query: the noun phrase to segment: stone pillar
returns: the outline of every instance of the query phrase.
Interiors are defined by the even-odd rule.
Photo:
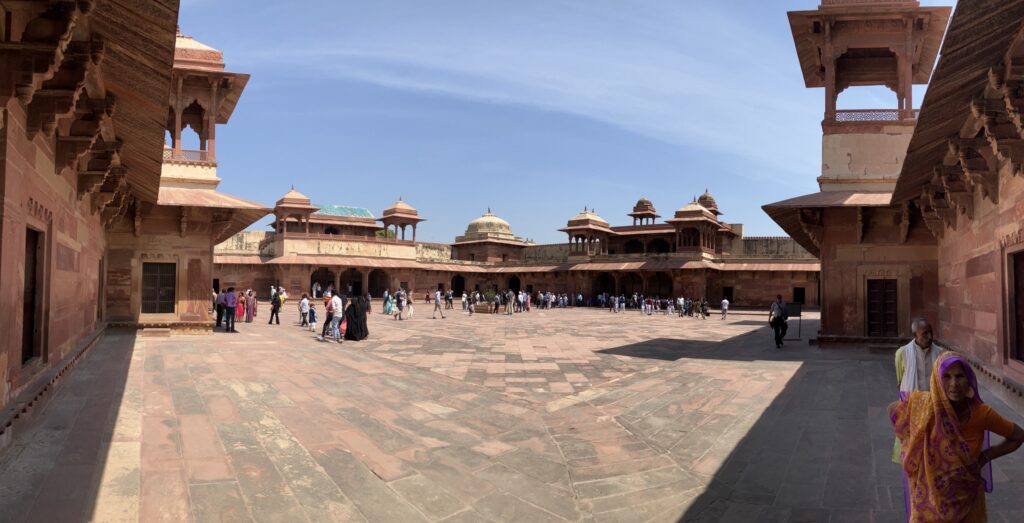
[[[905,22],[906,32],[906,40],[904,52],[902,56],[902,61],[898,62],[902,69],[899,73],[903,83],[904,114],[903,118],[912,118],[913,114],[913,57],[915,57],[913,39],[913,20],[908,20]]]
[[[210,104],[211,108],[208,112],[208,128],[207,132],[208,148],[208,161],[215,161],[216,157],[215,146],[215,135],[217,115],[219,107],[219,102],[218,97],[219,93],[218,88],[219,84],[219,80],[214,80],[211,86],[211,99]]]
[[[176,105],[175,110],[175,118],[174,127],[172,135],[173,144],[172,145],[175,156],[181,155],[181,140],[182,118],[182,109]]]
[[[826,101],[825,120],[834,121],[836,116],[836,106],[838,94],[836,90],[836,63],[831,37],[831,23],[825,20],[824,27],[825,33],[824,40],[825,40],[822,59],[825,70],[825,81]]]
[[[416,232],[417,224],[413,223],[415,224],[412,224],[412,228],[413,234],[412,240],[415,244],[416,238]]]

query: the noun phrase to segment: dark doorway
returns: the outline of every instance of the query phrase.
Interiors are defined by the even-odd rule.
[[[1020,251],[1011,255],[1011,259],[1009,265],[1013,282],[1009,292],[1014,292],[1011,299],[1014,309],[1013,315],[1010,319],[1014,326],[1012,327],[1015,338],[1014,342],[1015,346],[1012,352],[1014,358],[1018,360],[1024,360],[1024,251]]]
[[[897,280],[891,279],[875,279],[867,281],[867,325],[868,336],[877,337],[894,337],[898,335],[897,320]]]
[[[102,321],[103,317],[103,310],[105,298],[105,258],[100,258],[98,265],[98,273],[96,313],[96,321]]]
[[[671,247],[668,241],[661,238],[657,238],[650,241],[648,245],[647,253],[655,253],[662,254],[671,252]]]
[[[625,243],[624,248],[624,252],[627,254],[639,254],[644,252],[644,247],[642,242],[635,239],[631,239]]]
[[[672,278],[667,274],[663,272],[659,272],[652,275],[648,280],[647,291],[647,295],[663,298],[671,297],[673,293],[672,290]]]
[[[213,291],[219,294],[220,290],[220,282],[219,278],[215,278],[214,280],[213,278]]]
[[[511,276],[508,281],[508,288],[518,293],[521,289],[521,282],[519,276]]]
[[[611,294],[615,294],[615,281],[611,274],[607,272],[604,272],[597,274],[592,283],[592,294],[596,296],[597,295],[606,293]]]
[[[41,341],[42,327],[44,316],[42,308],[43,302],[43,281],[44,247],[43,234],[33,229],[26,229],[25,251],[22,338],[22,357],[21,361],[23,365],[33,359],[41,357]]]
[[[451,287],[454,295],[462,295],[465,291],[465,278],[461,275],[456,274],[451,281]]]
[[[627,273],[619,276],[619,290],[621,294],[629,296],[635,293],[642,293],[643,289],[642,287],[643,283],[641,278],[638,274],[632,273]]]
[[[437,283],[437,290],[443,292],[441,293],[445,292],[445,287],[444,283]]]
[[[734,301],[734,288],[730,286],[731,287],[723,287],[723,298],[727,300],[731,303],[735,302]]]
[[[793,287],[793,303],[806,304],[806,292],[804,287]]]
[[[151,314],[167,314],[174,313],[176,302],[176,263],[143,263],[142,272],[142,313]]]
[[[319,283],[321,295],[331,288],[335,285],[335,273],[327,268],[323,267],[319,268],[311,274],[310,285],[310,290],[311,294],[315,283]]]
[[[379,297],[383,296],[383,292],[389,287],[389,279],[387,274],[384,270],[378,269],[374,269],[369,273],[368,280],[369,293],[375,297]]]
[[[339,292],[349,296],[363,295],[362,282],[362,275],[357,269],[349,269],[343,273],[342,272]]]

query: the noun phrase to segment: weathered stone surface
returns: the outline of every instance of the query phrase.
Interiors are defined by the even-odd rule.
[[[899,515],[902,492],[898,467],[889,462],[893,437],[883,412],[895,393],[891,356],[853,350],[839,354],[802,346],[775,350],[766,328],[741,317],[712,321],[568,310],[498,319],[455,315],[442,327],[370,317],[371,339],[355,344],[324,346],[292,326],[242,325],[240,334],[195,338],[152,338],[104,343],[84,359],[57,396],[0,458],[0,513],[35,517],[132,521],[286,520],[291,521],[632,521],[859,520],[860,515],[882,521]],[[619,377],[570,393],[500,390],[394,360],[387,348],[407,343],[427,356],[446,353],[448,337],[498,339],[508,320],[546,335],[517,341],[513,353],[558,359],[587,345],[595,369],[628,369]],[[1015,454],[996,462],[996,491],[988,497],[992,520],[1014,520],[1024,456]],[[668,338],[682,346],[672,362],[604,353],[624,341],[603,334],[611,317],[631,345]],[[177,413],[171,390],[192,387],[204,408]],[[78,496],[58,505],[42,493],[59,486]],[[985,400],[1021,423],[1019,415],[983,390]],[[509,375],[530,377],[548,370],[517,370]],[[492,346],[463,356],[487,358]],[[674,431],[670,446],[662,435]],[[137,363],[144,376],[132,375]],[[584,332],[603,333],[591,340]],[[163,362],[146,369],[145,361]]]

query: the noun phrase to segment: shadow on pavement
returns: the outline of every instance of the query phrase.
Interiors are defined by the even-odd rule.
[[[53,398],[19,430],[12,445],[0,455],[0,521],[98,521],[106,518],[94,514],[101,488],[106,482],[113,492],[119,492],[127,499],[137,499],[139,493],[138,458],[141,430],[137,423],[117,423],[123,407],[129,409],[126,419],[135,416],[142,410],[142,393],[125,399],[125,391],[136,338],[135,331],[108,331],[68,376]],[[122,455],[122,459],[111,459],[113,454]],[[116,467],[126,464],[130,468],[123,470]]]

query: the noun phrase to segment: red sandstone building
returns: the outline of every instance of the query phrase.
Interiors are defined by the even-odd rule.
[[[228,121],[248,76],[226,72],[220,52],[176,34],[177,2],[64,0],[0,2],[0,201],[0,410],[0,443],[10,435],[5,426],[19,410],[27,407],[110,326],[202,332],[211,331],[210,294],[214,246],[270,211],[262,206],[217,192],[215,128]],[[197,131],[202,150],[182,150],[180,134],[187,126]],[[167,132],[175,140],[169,149],[164,144]]]
[[[822,259],[822,341],[868,340],[909,334],[909,318],[921,315],[932,320],[941,343],[968,355],[978,368],[1005,386],[1002,391],[1019,402],[1024,389],[1024,178],[1021,174],[1024,145],[1024,3],[1020,0],[993,2],[961,0],[949,25],[920,114],[908,113],[910,103],[896,111],[859,113],[854,122],[846,122],[828,101],[824,129],[822,192],[765,206],[765,210],[798,241]],[[816,12],[789,13],[807,78],[824,74],[827,97],[844,84],[838,79],[859,77],[861,82],[888,86],[900,71],[915,82],[926,80],[949,9],[919,7],[915,1],[825,1]],[[866,189],[828,185],[849,180],[852,176],[830,176],[837,143],[845,140],[847,162],[871,167],[870,161],[895,150],[897,163],[884,169],[883,184]],[[858,64],[889,38],[888,48],[898,57],[885,68]],[[903,39],[876,33],[875,28],[904,24]],[[911,49],[916,60],[907,73],[899,50]],[[835,62],[814,63],[818,50]],[[899,114],[898,119],[879,121],[882,115]],[[847,67],[865,74],[843,75]],[[808,81],[809,88],[821,84],[820,80]]]
[[[743,238],[742,225],[724,223],[715,199],[707,192],[679,209],[663,222],[649,199],[640,199],[629,214],[634,224],[614,227],[592,210],[586,209],[569,219],[561,231],[567,233],[567,243],[538,245],[513,233],[510,224],[489,211],[468,223],[465,233],[449,244],[416,242],[416,227],[426,219],[401,198],[376,218],[369,210],[357,207],[316,204],[293,188],[275,204],[272,232],[242,232],[216,248],[214,282],[217,287],[253,288],[261,296],[267,296],[271,285],[283,285],[290,294],[308,293],[315,283],[379,298],[385,290],[406,289],[416,297],[438,289],[452,289],[457,295],[468,290],[506,289],[556,292],[591,297],[601,293],[704,297],[716,302],[727,296],[736,306],[761,307],[771,302],[775,295],[817,307],[819,266],[817,260],[789,238]]]

